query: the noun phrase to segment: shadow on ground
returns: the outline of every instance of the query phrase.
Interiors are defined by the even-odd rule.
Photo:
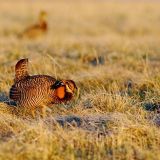
[[[0,92],[0,103],[4,103],[10,106],[16,106],[16,103],[14,101],[10,100],[8,95],[4,92]]]
[[[70,129],[75,127],[86,131],[91,133],[95,133],[99,135],[97,136],[102,136],[109,135],[110,133],[110,131],[108,129],[108,125],[113,121],[112,117],[106,114],[107,115],[102,115],[100,114],[98,115],[81,116],[75,115],[60,116],[54,117],[50,117],[46,118],[45,122],[47,125],[48,126],[53,126],[58,123],[61,127]]]

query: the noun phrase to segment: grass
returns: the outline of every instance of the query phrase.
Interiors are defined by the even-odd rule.
[[[160,127],[159,129],[160,115],[155,111],[146,111],[145,105],[149,106],[160,101],[160,50],[159,46],[160,42],[160,3],[156,1],[152,2],[124,1],[103,1],[92,0],[86,1],[54,1],[46,0],[45,2],[41,0],[36,2],[22,0],[8,1],[1,0],[0,11],[1,9],[0,22],[0,111],[0,159],[13,160],[31,159],[56,160],[64,159],[69,160],[79,159],[90,160],[119,160],[156,160],[160,159]],[[79,98],[68,105],[55,105],[48,110],[48,117],[43,120],[38,117],[34,120],[29,117],[23,117],[19,109],[4,103],[7,98],[10,86],[12,85],[14,76],[14,64],[21,58],[29,58],[30,62],[30,74],[48,74],[57,77],[73,79],[76,83],[80,90],[80,94]],[[16,35],[30,24],[34,23],[40,10],[46,10],[48,13],[49,31],[47,35],[36,40],[23,39],[23,40],[18,39]],[[73,123],[62,126],[56,123],[53,118],[65,117],[76,116],[82,119],[82,124],[78,127]]]

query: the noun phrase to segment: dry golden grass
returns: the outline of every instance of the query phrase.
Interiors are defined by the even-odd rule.
[[[29,159],[58,160],[66,159],[67,160],[81,159],[88,160],[119,160],[156,160],[160,159],[160,129],[158,125],[160,122],[160,115],[155,111],[145,111],[144,106],[160,102],[160,9],[160,2],[149,2],[127,1],[119,2],[100,0],[77,1],[69,0],[65,1],[39,0],[35,1],[27,0],[0,0],[0,67],[0,155],[0,159],[15,160]],[[57,77],[69,78],[75,80],[80,90],[80,97],[68,105],[56,105],[48,111],[48,117],[43,120],[38,117],[34,120],[27,116],[26,119],[18,108],[5,104],[4,101],[8,101],[7,97],[14,75],[14,64],[21,58],[29,58],[31,62],[30,71],[31,74],[48,74]],[[48,14],[49,31],[47,35],[36,40],[20,39],[16,36],[28,25],[34,23],[40,10],[46,10]],[[56,120],[61,124],[65,121],[71,122],[63,125],[57,124]],[[77,122],[66,120],[73,117]]]

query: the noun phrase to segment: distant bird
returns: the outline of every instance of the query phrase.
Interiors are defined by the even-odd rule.
[[[72,80],[57,80],[53,77],[46,75],[36,75],[30,76],[28,72],[28,59],[20,59],[22,60],[18,61],[15,67],[15,76],[14,83],[11,88],[10,91],[9,97],[16,102],[18,107],[19,106],[23,107],[26,109],[30,112],[31,112],[32,116],[35,117],[35,109],[40,108],[42,113],[42,117],[44,117],[46,112],[46,106],[49,106],[53,104],[61,103],[69,101],[72,99],[75,92],[77,88],[75,82]]]
[[[25,37],[30,39],[34,39],[40,36],[45,34],[46,33],[48,29],[47,18],[47,13],[45,11],[41,11],[39,14],[39,18],[37,23],[33,25],[26,28],[19,36],[20,38],[24,38]]]

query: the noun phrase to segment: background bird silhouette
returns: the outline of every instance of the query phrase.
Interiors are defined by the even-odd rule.
[[[39,17],[37,23],[36,23],[32,25],[27,27],[19,36],[21,38],[25,38],[25,37],[30,39],[34,39],[39,37],[40,36],[44,35],[47,31],[48,30],[47,17],[47,12],[43,11],[42,10],[39,14]]]

